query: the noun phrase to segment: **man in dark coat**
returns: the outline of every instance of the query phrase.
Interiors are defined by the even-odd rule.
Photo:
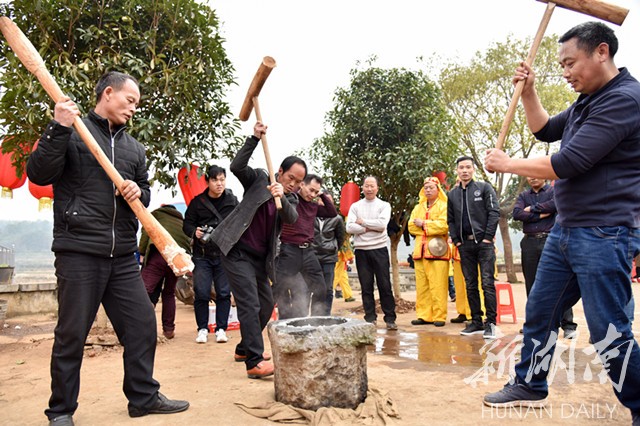
[[[138,221],[127,202],[139,199],[145,205],[149,204],[150,194],[144,147],[126,132],[125,124],[135,114],[140,98],[138,82],[131,76],[117,72],[109,72],[99,79],[96,87],[97,103],[84,122],[98,144],[124,179],[120,191],[116,188],[72,126],[79,113],[77,106],[66,96],[55,105],[54,120],[49,123],[27,165],[27,175],[32,182],[41,185],[53,184],[55,197],[53,243],[58,290],[58,321],[55,329],[51,363],[52,393],[46,414],[53,426],[73,425],[72,416],[76,410],[80,384],[80,372],[85,342],[101,302],[124,349],[124,393],[129,401],[128,408],[130,417],[181,412],[188,408],[188,402],[169,400],[158,392],[160,384],[153,379],[153,372],[157,333],[154,309],[145,290],[136,258]]]

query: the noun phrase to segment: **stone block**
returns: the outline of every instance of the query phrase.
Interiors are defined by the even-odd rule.
[[[366,345],[375,343],[375,325],[357,319],[337,317],[310,317],[276,321],[269,324],[268,330],[275,368],[275,391],[276,401],[305,409],[316,410],[321,407],[356,408],[366,397],[368,386],[366,362]]]

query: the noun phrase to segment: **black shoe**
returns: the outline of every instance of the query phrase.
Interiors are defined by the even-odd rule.
[[[463,335],[467,336],[477,334],[483,334],[485,330],[483,326],[472,322],[466,326],[466,328],[461,331],[460,334]]]
[[[577,337],[577,330],[568,328],[569,329],[564,329],[563,335],[565,339],[573,339]]]
[[[427,325],[434,324],[434,323],[430,321],[426,321],[423,319],[421,318],[417,318],[419,319],[412,320],[411,323],[413,325]]]
[[[443,321],[436,321],[433,323],[435,327],[441,327],[445,326],[446,323]]]
[[[497,338],[496,328],[496,324],[486,323],[484,327],[484,331],[483,336],[484,339],[492,340]]]
[[[157,400],[152,407],[146,410],[134,407],[129,407],[129,413],[130,417],[141,417],[150,414],[171,414],[181,412],[187,410],[189,407],[189,402],[180,400],[169,400],[162,394],[158,392]]]
[[[74,426],[74,421],[73,423],[72,415],[68,414],[64,415],[58,416],[52,419],[50,419],[49,424],[51,426]]]
[[[459,316],[450,320],[451,323],[464,323],[466,320],[467,322],[467,317],[465,315],[461,314]]]
[[[387,330],[397,330],[398,328],[395,322],[387,322],[386,325]]]

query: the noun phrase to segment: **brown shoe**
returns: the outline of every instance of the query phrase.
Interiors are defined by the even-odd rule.
[[[271,362],[263,361],[254,367],[246,371],[249,378],[254,379],[258,379],[270,376],[274,374],[274,366]]]
[[[173,339],[175,335],[175,332],[172,330],[167,330],[162,332],[165,338],[169,339]]]
[[[244,362],[247,360],[247,356],[246,355],[242,355],[235,353],[234,354],[234,358],[235,362]],[[264,361],[268,361],[271,360],[271,355],[265,352],[264,354],[263,352],[263,359]]]

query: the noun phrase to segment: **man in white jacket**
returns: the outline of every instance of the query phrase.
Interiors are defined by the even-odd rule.
[[[391,211],[390,204],[378,198],[379,183],[377,177],[369,176],[364,179],[362,190],[365,198],[353,204],[349,211],[346,228],[348,233],[354,236],[356,266],[361,287],[363,304],[365,315],[364,320],[376,324],[376,314],[374,294],[374,278],[377,285],[387,330],[397,330],[394,296],[392,290],[389,271],[390,267],[388,245],[387,225],[390,219]]]

